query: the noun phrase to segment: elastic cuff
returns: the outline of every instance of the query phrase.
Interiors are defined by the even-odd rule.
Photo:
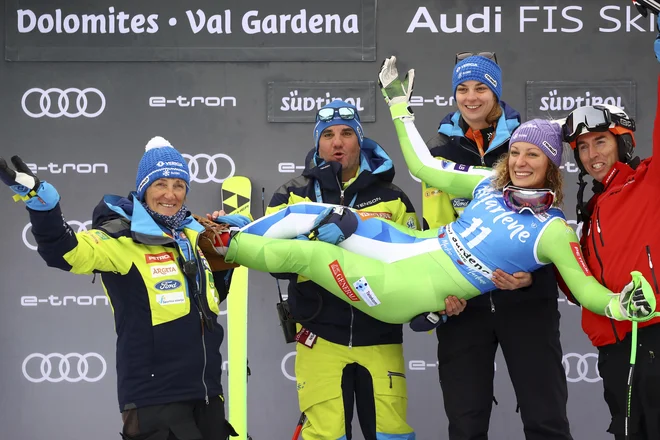
[[[224,258],[226,263],[234,263],[234,259],[236,258],[238,250],[238,245],[237,241],[241,234],[240,232],[236,232],[231,238],[226,254]]]
[[[406,117],[413,117],[413,113],[409,106],[407,102],[401,102],[390,107],[390,112],[392,116],[392,119],[398,119]]]

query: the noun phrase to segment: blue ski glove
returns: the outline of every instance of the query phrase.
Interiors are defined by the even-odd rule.
[[[41,182],[29,169],[19,156],[12,156],[11,161],[14,166],[15,170],[10,168],[4,159],[0,156],[0,180],[7,185],[15,192],[14,201],[22,200],[26,203],[27,207],[36,211],[48,211],[54,208],[60,200],[60,196],[54,187],[50,184],[46,182]]]
[[[357,215],[349,209],[342,206],[328,208],[318,215],[310,232],[309,238],[312,240],[317,240],[336,245],[348,238],[357,230],[359,220]]]
[[[230,215],[219,216],[213,220],[217,223],[225,223],[233,227],[241,228],[252,222],[249,218],[243,215],[237,214],[232,214]]]

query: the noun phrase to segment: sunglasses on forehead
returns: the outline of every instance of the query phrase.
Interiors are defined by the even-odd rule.
[[[497,64],[497,58],[495,52],[476,52],[478,53],[470,52],[458,52],[455,57],[455,64],[457,64],[461,61],[471,56],[480,56],[484,57],[493,61]]]
[[[336,115],[340,118],[344,120],[352,120],[357,118],[357,114],[354,108],[348,107],[341,107],[339,108],[323,108],[319,110],[316,116],[316,122],[321,121],[326,122],[330,121],[334,119]]]

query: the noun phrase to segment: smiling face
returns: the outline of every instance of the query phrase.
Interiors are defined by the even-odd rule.
[[[544,188],[546,185],[546,178],[550,161],[540,148],[533,144],[519,141],[511,145],[509,153],[508,165],[509,171],[509,176],[513,185],[526,188]]]
[[[319,139],[318,155],[325,161],[334,161],[342,163],[342,180],[347,181],[354,177],[358,169],[360,158],[360,147],[357,136],[354,130],[347,125],[333,125],[323,130]]]
[[[489,87],[482,83],[475,80],[468,80],[458,85],[455,96],[457,106],[463,118],[473,130],[486,128],[489,124],[487,123],[486,118],[497,102],[495,95]]]
[[[145,201],[148,207],[153,211],[166,216],[171,216],[177,213],[183,205],[186,195],[186,185],[185,181],[181,179],[165,178],[160,178],[148,187],[145,194]]]
[[[614,164],[618,159],[618,145],[615,135],[608,131],[605,132],[589,132],[582,135],[577,139],[576,146],[579,155],[579,159],[590,176],[601,183]]]

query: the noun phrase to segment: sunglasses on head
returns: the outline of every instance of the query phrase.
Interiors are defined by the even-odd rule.
[[[495,52],[476,52],[478,53],[470,52],[458,52],[455,57],[455,64],[457,64],[461,61],[471,56],[480,56],[484,57],[493,61],[497,64],[497,58]]]
[[[549,189],[540,189],[524,188],[511,185],[507,185],[503,190],[503,199],[506,206],[513,211],[520,213],[527,210],[533,214],[539,214],[548,211],[552,206],[555,199],[555,195],[553,191]]]
[[[340,118],[344,120],[352,120],[358,118],[357,113],[355,109],[350,107],[341,107],[339,108],[323,108],[318,111],[316,117],[316,122],[321,121],[326,122],[330,121],[334,119],[336,115]]]

